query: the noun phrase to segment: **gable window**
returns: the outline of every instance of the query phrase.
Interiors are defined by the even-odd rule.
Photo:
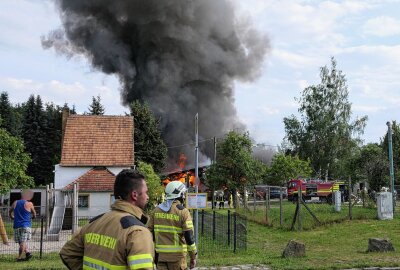
[[[89,194],[82,194],[84,195],[79,195],[78,198],[78,208],[88,208],[89,206]]]

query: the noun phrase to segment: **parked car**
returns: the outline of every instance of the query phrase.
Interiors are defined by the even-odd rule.
[[[276,186],[260,185],[256,185],[255,188],[256,194],[256,198],[259,199],[266,199],[266,191],[269,187],[270,199],[279,198],[280,198],[281,187]],[[282,196],[285,200],[287,197],[287,188],[283,186],[283,191]]]

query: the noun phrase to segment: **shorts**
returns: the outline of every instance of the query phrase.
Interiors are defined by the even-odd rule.
[[[18,228],[14,229],[14,236],[15,242],[19,243],[24,242],[31,239],[31,228],[29,227],[20,227],[22,228]]]

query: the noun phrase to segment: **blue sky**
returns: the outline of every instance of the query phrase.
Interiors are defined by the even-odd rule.
[[[256,81],[249,83],[236,82],[235,87],[236,105],[239,117],[247,126],[251,134],[258,142],[273,145],[280,145],[284,136],[283,118],[297,113],[298,104],[294,101],[305,87],[319,82],[319,67],[330,63],[330,57],[334,56],[338,62],[338,66],[346,75],[350,93],[349,98],[352,105],[353,117],[368,115],[369,119],[363,137],[366,143],[379,141],[386,131],[386,121],[398,119],[400,104],[400,1],[318,1],[232,0],[237,7],[238,18],[252,21],[256,28],[270,37],[271,49],[264,63],[261,76]],[[30,94],[39,94],[45,102],[50,101],[61,105],[65,103],[74,104],[79,113],[86,111],[92,97],[100,94],[108,114],[122,114],[128,110],[121,106],[118,81],[115,77],[105,75],[92,69],[84,58],[78,57],[70,59],[58,55],[52,50],[42,50],[39,37],[60,26],[60,20],[52,2],[47,0],[2,0],[0,6],[0,91],[8,91],[12,103],[26,101]]]

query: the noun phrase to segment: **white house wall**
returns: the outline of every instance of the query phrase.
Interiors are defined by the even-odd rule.
[[[55,166],[55,181],[54,185],[55,189],[60,189],[64,187],[77,179],[94,167],[67,167],[61,166],[58,164],[56,165]],[[128,167],[107,167],[107,169],[113,173],[115,175],[116,175],[121,171],[124,169],[130,168]]]
[[[93,167],[63,167],[58,164],[56,165],[55,166],[55,176],[54,187],[55,189],[59,189],[63,188],[67,185],[74,181],[84,174],[89,171]]]
[[[113,173],[115,175],[116,175],[124,169],[128,169],[131,167],[107,167],[107,169]]]
[[[110,210],[111,202],[111,195],[114,193],[108,192],[90,192],[92,193],[84,192],[80,192],[79,195],[89,195],[89,207],[87,208],[78,208],[78,216],[81,217],[94,217],[109,211]]]

